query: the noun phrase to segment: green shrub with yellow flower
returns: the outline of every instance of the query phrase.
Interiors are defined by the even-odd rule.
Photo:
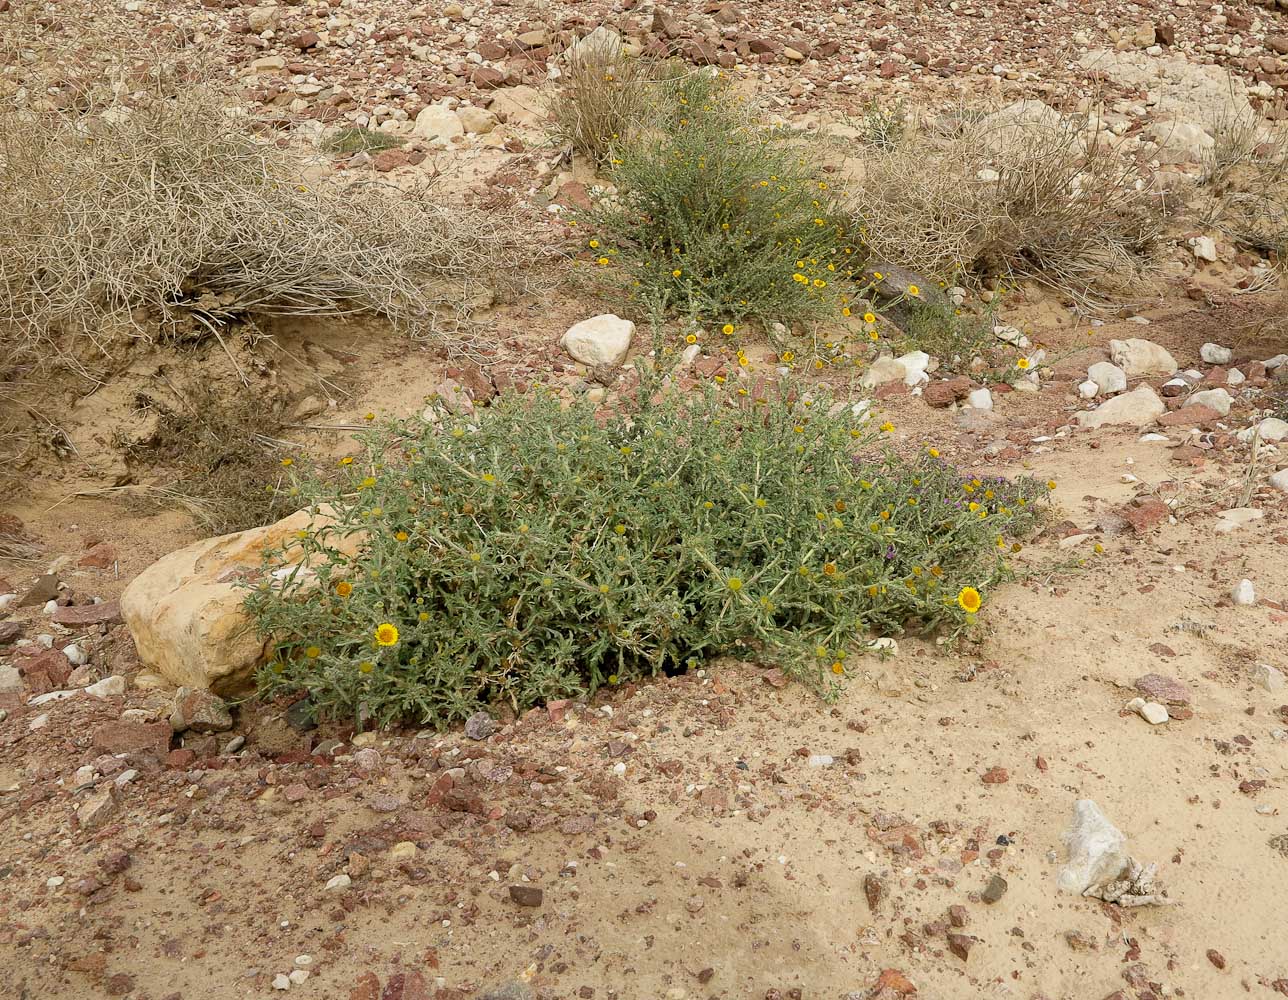
[[[604,169],[613,189],[599,197],[586,219],[586,263],[606,286],[632,295],[649,316],[677,315],[705,322],[729,332],[747,322],[790,324],[839,313],[856,294],[852,280],[863,258],[848,234],[846,215],[809,144],[765,121],[716,78],[703,90],[658,91],[658,100],[668,108],[655,130],[629,133],[613,150]]]
[[[866,409],[787,385],[759,390],[711,383],[688,395],[668,394],[631,412],[598,419],[591,405],[562,406],[553,391],[503,396],[476,415],[373,425],[362,437],[362,453],[321,478],[298,477],[293,488],[314,505],[327,505],[335,522],[303,539],[309,571],[285,571],[272,558],[246,604],[273,651],[258,680],[265,696],[307,694],[319,716],[353,718],[358,724],[448,724],[496,701],[520,709],[665,672],[682,671],[723,653],[772,665],[830,697],[875,637],[913,630],[952,634],[969,625],[992,586],[1006,575],[1006,556],[1037,520],[1047,484],[970,477],[955,470],[930,447],[903,458],[884,445],[891,426],[867,420]],[[342,555],[327,539],[355,532],[362,539],[354,556]]]

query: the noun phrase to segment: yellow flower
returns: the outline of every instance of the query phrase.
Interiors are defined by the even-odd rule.
[[[831,669],[834,674],[840,675],[844,673],[844,667],[840,660],[832,663]]]
[[[1049,480],[1047,483],[1048,490],[1052,490],[1056,489],[1057,485],[1056,480]]]
[[[1027,370],[1031,364],[1027,358],[1021,358],[1016,361],[1016,368],[1020,370]]]
[[[763,498],[756,498],[755,502],[755,506],[760,509],[764,509],[767,505],[767,501]]]
[[[696,343],[697,339],[696,335],[692,334],[688,334],[685,338],[686,344],[692,345]]]
[[[969,614],[973,614],[979,611],[982,604],[982,600],[978,591],[974,588],[969,586],[961,589],[957,596],[957,603],[963,610]]]
[[[364,415],[364,420],[368,422],[374,421],[376,415],[372,412],[369,412]]]
[[[915,284],[910,284],[908,287],[908,293],[914,297],[919,296],[920,292],[919,286]]]
[[[484,473],[480,476],[482,480],[487,483],[491,483],[495,482],[495,476],[490,473]]]
[[[596,263],[600,266],[607,266],[610,262],[609,257],[602,256],[597,259]]]
[[[852,315],[852,311],[850,307],[844,306],[841,311],[843,316],[848,317]]]
[[[373,487],[376,485],[376,481],[374,477],[365,477],[359,484],[359,489],[368,489]]]
[[[408,540],[408,534],[404,531],[399,531],[395,533],[395,539],[400,542],[404,542]]]
[[[614,530],[616,534],[620,536],[625,534],[627,530],[625,524],[619,523],[614,526]]]
[[[281,465],[284,467],[291,467],[294,463],[293,459],[288,457],[281,460]]]
[[[727,580],[727,584],[728,589],[736,593],[742,589],[743,583],[739,577],[731,577]]]
[[[876,322],[876,315],[869,311],[864,314],[863,319],[865,323],[872,324]]]
[[[884,275],[880,272],[874,272],[874,278],[879,281],[884,279]]]
[[[822,570],[823,574],[830,577],[835,575],[837,571],[835,564],[831,562],[824,563]]]
[[[673,277],[678,278],[683,274],[682,270],[677,268],[671,272]]]
[[[429,613],[423,611],[418,614],[418,619],[421,623],[429,620]]]
[[[320,648],[316,646],[311,646],[306,648],[305,652],[305,656],[311,659],[315,659],[319,657],[321,652]]]
[[[790,350],[782,353],[779,357],[780,361],[784,363],[789,363],[795,360],[795,354]]]
[[[873,342],[879,342],[880,336],[876,329],[871,329],[868,334],[869,339]]]
[[[397,644],[399,637],[399,631],[392,623],[382,623],[375,629],[375,638],[378,645],[382,647],[391,647]]]
[[[928,455],[933,458],[937,458],[940,457],[940,452],[936,448],[932,447],[928,449]]]
[[[725,336],[731,335],[735,332],[735,328],[733,324],[727,323],[722,326],[721,331]]]
[[[598,249],[601,243],[596,239],[591,239],[588,244],[591,249]]]
[[[339,464],[343,466],[351,466],[354,460],[352,456],[346,456],[340,460]]]
[[[610,587],[606,584],[602,584],[597,588],[601,594],[608,594],[610,591]]]
[[[895,426],[890,422],[888,421],[880,425],[880,430],[887,433],[895,431]]]
[[[358,664],[358,671],[364,674],[370,674],[374,669],[374,664],[370,661],[363,661]]]
[[[336,585],[335,590],[338,596],[342,597],[348,597],[352,592],[352,584],[347,581],[341,581]]]

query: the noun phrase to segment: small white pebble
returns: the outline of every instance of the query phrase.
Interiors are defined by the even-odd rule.
[[[301,985],[310,977],[310,971],[307,969],[296,969],[289,973],[288,979],[295,985]]]
[[[64,876],[52,876],[47,879],[46,884],[48,888],[56,888],[64,884],[65,880]]]
[[[272,982],[273,989],[283,991],[289,990],[291,985],[291,980],[287,975],[278,973],[274,978]]]

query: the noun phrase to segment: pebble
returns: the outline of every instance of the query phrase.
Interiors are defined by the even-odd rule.
[[[1257,600],[1254,586],[1251,581],[1245,578],[1240,580],[1232,590],[1231,599],[1236,606],[1251,606],[1255,605]]]
[[[222,755],[230,755],[238,752],[243,749],[246,743],[246,738],[242,735],[237,735],[230,740],[224,747],[222,751]]]
[[[464,730],[466,736],[472,740],[481,741],[485,740],[493,734],[497,728],[496,722],[486,711],[479,711],[470,716],[465,723]]]
[[[1229,363],[1233,357],[1232,349],[1210,342],[1202,345],[1200,349],[1200,356],[1205,363],[1217,365],[1224,365]]]
[[[45,881],[48,888],[57,888],[63,885],[65,881],[65,877],[61,876],[51,876]]]
[[[536,886],[519,884],[510,886],[508,891],[511,900],[520,906],[527,907],[540,907],[543,902],[543,890]]]
[[[343,891],[348,889],[352,885],[352,880],[348,874],[342,873],[333,877],[326,883],[325,887],[326,891]]]
[[[310,970],[303,968],[297,968],[288,974],[289,981],[296,985],[301,985],[306,982],[310,975]]]
[[[990,390],[986,388],[980,388],[971,391],[967,396],[966,402],[969,407],[981,410],[993,410],[993,398]]]
[[[834,757],[830,755],[818,754],[808,756],[808,765],[812,767],[825,767],[834,764]]]
[[[999,901],[1005,894],[1009,886],[1006,880],[998,875],[995,874],[990,877],[989,881],[981,893],[981,899],[986,903],[991,905]]]
[[[1170,718],[1166,707],[1156,702],[1148,702],[1141,698],[1137,698],[1128,703],[1127,708],[1135,712],[1152,725],[1158,725],[1168,722]]]
[[[1201,236],[1191,239],[1192,250],[1196,259],[1208,262],[1215,262],[1217,258],[1217,249],[1215,241],[1211,237]]]
[[[287,975],[278,973],[274,978],[272,982],[272,989],[284,991],[289,990],[291,985],[291,980]]]
[[[1253,669],[1252,674],[1254,682],[1267,691],[1274,692],[1282,690],[1285,685],[1285,678],[1283,673],[1272,665],[1266,664],[1257,664]]]

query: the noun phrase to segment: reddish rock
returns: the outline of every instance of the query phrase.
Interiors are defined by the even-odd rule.
[[[568,181],[561,186],[555,200],[562,205],[587,211],[593,207],[589,194],[585,186],[579,182],[573,181]]]
[[[981,777],[982,782],[988,784],[1001,784],[1009,781],[1009,774],[1006,768],[999,766],[992,766]]]
[[[1192,704],[1193,698],[1190,690],[1185,684],[1174,678],[1155,673],[1149,673],[1137,679],[1134,683],[1136,690],[1149,699],[1167,705],[1187,706]]]
[[[497,89],[505,85],[506,75],[495,69],[488,67],[480,67],[475,69],[471,77],[471,81],[478,90],[492,90]]]
[[[191,766],[196,760],[196,753],[190,749],[181,749],[173,750],[166,754],[164,763],[168,768],[179,770],[185,769]]]
[[[42,694],[63,687],[66,683],[72,670],[71,664],[60,649],[42,650],[34,655],[16,660],[16,666],[30,694]]]
[[[1215,410],[1202,404],[1192,404],[1165,414],[1157,422],[1163,427],[1189,426],[1204,426],[1209,425],[1220,419],[1221,415]]]
[[[373,169],[377,172],[386,173],[408,164],[408,152],[400,148],[381,150],[372,160]]]
[[[1167,519],[1171,513],[1171,509],[1161,500],[1152,499],[1145,501],[1139,505],[1127,505],[1116,511],[1130,526],[1136,534],[1142,534],[1157,524]]]
[[[118,558],[116,548],[109,543],[99,542],[88,549],[81,557],[78,562],[79,567],[104,569],[110,567]]]
[[[354,985],[350,991],[348,1000],[379,1000],[380,994],[380,982],[375,973],[368,971],[359,976]]]
[[[315,31],[307,30],[296,35],[292,42],[293,46],[301,51],[305,51],[314,48],[320,43],[320,37]]]
[[[958,376],[951,379],[939,381],[932,381],[923,388],[923,398],[927,404],[934,408],[945,408],[965,398],[974,386],[971,379],[965,376]]]
[[[967,961],[971,947],[973,946],[975,940],[972,936],[956,933],[947,933],[947,942],[950,952],[963,961]]]
[[[93,604],[76,605],[58,608],[53,615],[54,622],[69,628],[81,628],[103,624],[122,624],[119,602],[114,600]]]
[[[1226,966],[1226,961],[1222,955],[1214,949],[1208,949],[1206,955],[1211,964],[1219,970],[1224,970]]]
[[[486,40],[479,43],[477,53],[484,59],[488,61],[495,61],[500,60],[506,57],[509,50],[497,42],[492,40]]]
[[[104,985],[107,996],[124,996],[134,991],[134,980],[129,974],[119,973],[108,978]]]
[[[891,968],[882,970],[873,988],[874,993],[879,994],[884,990],[889,991],[897,996],[911,996],[917,994],[917,988],[901,971]]]
[[[863,886],[865,895],[870,912],[876,913],[880,903],[885,894],[885,884],[877,875],[869,873],[865,878]]]
[[[544,891],[538,886],[517,884],[509,886],[509,895],[511,900],[520,906],[533,908],[542,906]]]
[[[154,752],[160,757],[168,754],[172,730],[168,723],[143,723],[118,720],[99,725],[92,732],[92,743],[95,749],[102,753],[117,754],[139,751]]]
[[[430,1000],[430,994],[426,983],[421,973],[415,970],[395,972],[388,980],[380,996],[380,1000]]]

